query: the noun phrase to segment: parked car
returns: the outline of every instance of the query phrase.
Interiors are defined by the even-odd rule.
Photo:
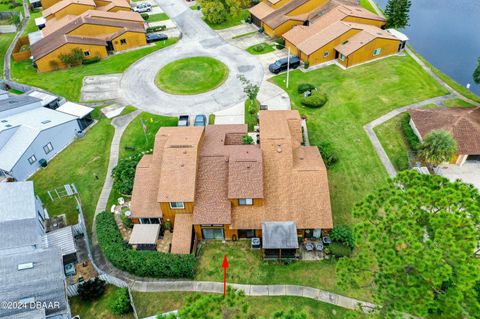
[[[133,8],[133,11],[140,13],[150,12],[151,10],[151,4],[147,3],[143,3],[138,5]]]
[[[206,126],[207,123],[206,116],[202,114],[200,115],[196,115],[194,123],[194,126]]]
[[[151,34],[147,34],[146,37],[147,43],[150,43],[159,41],[163,41],[168,39],[168,36],[164,34],[154,33],[149,33]]]
[[[189,120],[189,116],[187,115],[180,115],[179,118],[178,122],[178,126],[189,126],[190,124]]]
[[[277,74],[283,71],[287,71],[288,62],[288,58],[282,58],[273,63],[269,65],[269,71],[275,74]],[[300,64],[300,59],[296,56],[291,56],[290,59],[290,68],[292,69],[296,69]]]

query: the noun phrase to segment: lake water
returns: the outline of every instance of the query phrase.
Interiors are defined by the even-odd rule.
[[[433,65],[462,85],[471,84],[471,90],[480,96],[480,86],[473,82],[472,75],[477,63],[477,59],[480,55],[480,0],[412,0],[410,19],[410,26],[402,30],[410,39],[410,43],[413,47],[417,51]],[[375,0],[383,9],[389,0]]]

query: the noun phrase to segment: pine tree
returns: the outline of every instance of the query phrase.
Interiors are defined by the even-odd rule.
[[[474,82],[480,85],[480,58],[478,58],[478,63],[476,69],[474,71],[473,76]]]
[[[391,28],[400,29],[409,26],[409,16],[411,4],[411,0],[389,0],[385,10],[385,14],[387,18],[387,22],[386,27]]]

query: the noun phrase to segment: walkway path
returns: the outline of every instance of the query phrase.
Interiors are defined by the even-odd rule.
[[[237,74],[242,74],[256,84],[261,84],[264,72],[261,64],[256,58],[245,51],[227,42],[203,22],[198,13],[189,9],[182,0],[156,0],[164,12],[175,22],[182,33],[182,39],[176,44],[148,55],[131,65],[123,74],[120,84],[120,98],[125,105],[132,105],[151,113],[169,115],[200,113],[208,114],[226,109],[246,99],[241,82],[237,78]],[[157,72],[165,65],[175,60],[194,56],[211,56],[225,63],[229,68],[230,73],[226,82],[217,89],[199,95],[174,95],[166,93],[157,88],[154,82]]]

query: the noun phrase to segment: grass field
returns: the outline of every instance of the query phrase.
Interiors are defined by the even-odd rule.
[[[0,34],[0,72],[1,70],[0,78],[3,78],[4,62],[4,57],[8,48],[10,44],[13,40],[16,34],[12,33],[8,33],[6,34]]]
[[[267,43],[263,42],[255,45],[253,45],[246,49],[247,52],[253,55],[259,55],[264,54],[275,51],[275,48],[271,45]]]
[[[443,106],[444,105],[448,107],[471,107],[476,106],[462,99],[458,98],[453,98],[443,102]],[[480,102],[479,104],[476,105],[480,105]]]
[[[245,100],[245,108],[244,112],[245,122],[248,126],[248,131],[253,133],[254,129],[254,125],[258,125],[257,114],[260,109],[260,104],[258,100],[255,100],[254,104],[252,107],[252,103],[250,99]],[[250,110],[253,106],[255,110],[254,114],[250,113]]]
[[[305,73],[298,70],[290,73],[290,87],[285,90],[289,93],[292,103],[292,107],[307,117],[310,140],[313,146],[324,140],[332,142],[339,158],[338,163],[328,171],[334,222],[336,224],[349,224],[353,222],[351,214],[352,205],[385,181],[387,174],[363,129],[364,125],[396,108],[437,96],[445,95],[449,93],[435,81],[409,56],[391,57],[346,70],[342,70],[336,66],[331,66]],[[315,85],[319,90],[328,94],[329,100],[326,105],[319,109],[309,109],[302,106],[300,102],[301,96],[296,92],[299,83],[310,83]],[[273,82],[285,89],[286,74],[282,74],[273,78]]]
[[[43,73],[38,73],[32,65],[30,60],[19,62],[12,62],[12,78],[17,81],[23,83],[28,84],[42,88],[64,97],[69,100],[75,101],[79,101],[82,83],[85,76],[118,73],[122,72],[134,62],[144,56],[170,45],[176,43],[177,39],[168,39],[170,40],[157,42],[152,46],[124,53],[113,55],[106,59],[93,64],[80,66],[67,69]]]
[[[249,241],[228,242],[224,244],[220,241],[208,241],[201,249],[196,273],[195,280],[214,281],[223,281],[223,271],[221,264],[224,255],[227,255],[229,260],[229,268],[227,274],[227,280],[232,283],[265,284],[294,284],[307,286],[324,289],[329,291],[343,294],[365,300],[371,299],[369,291],[365,290],[355,290],[351,289],[347,291],[340,289],[336,283],[336,264],[334,260],[315,261],[298,261],[287,265],[278,263],[265,262],[262,257],[260,251],[250,250]]]
[[[50,162],[47,167],[37,172],[32,178],[35,185],[35,190],[42,200],[46,207],[50,216],[54,216],[66,214],[68,223],[74,225],[77,221],[77,216],[76,203],[74,198],[65,198],[56,200],[52,202],[47,193],[47,192],[64,185],[74,183],[79,191],[86,220],[90,231],[96,206],[104,182],[108,166],[110,146],[114,133],[114,129],[109,120],[103,117],[99,122],[89,129],[85,137],[74,142]]]
[[[153,22],[164,21],[169,19],[168,15],[164,13],[160,13],[156,14],[150,15],[147,21],[148,22]]]
[[[23,33],[23,35],[28,35],[28,33],[34,32],[39,30],[37,26],[35,24],[35,18],[41,17],[42,15],[42,11],[38,9],[32,9],[30,12],[30,18],[25,29]]]
[[[78,297],[74,297],[70,299],[71,312],[73,316],[78,315],[83,319],[132,319],[134,318],[133,314],[121,315],[113,315],[109,308],[109,304],[112,296],[119,288],[109,285],[106,290],[104,295],[98,300],[90,302],[83,301]]]
[[[309,319],[318,319],[316,318],[329,319],[344,318],[348,314],[353,314],[354,312],[336,306],[313,300],[307,298],[295,297],[278,296],[276,297],[247,297],[247,301],[251,312],[255,313],[257,318],[262,317],[271,318],[271,315],[277,311],[285,311],[292,308],[297,309],[301,309],[306,312]],[[144,317],[179,309],[183,306],[187,297],[199,293],[185,292],[151,292],[147,293],[133,292],[133,296],[139,317]],[[359,314],[359,318],[366,317]]]
[[[190,95],[203,93],[215,89],[226,81],[229,72],[227,66],[219,60],[209,57],[192,57],[174,61],[164,66],[157,74],[155,80],[155,84],[163,91],[173,94]]]
[[[405,170],[409,168],[408,156],[408,152],[409,148],[407,141],[405,140],[401,126],[401,118],[406,115],[402,113],[375,128],[374,130],[382,145],[390,160],[394,166],[397,171]]]
[[[243,9],[237,16],[233,16],[228,13],[227,14],[227,20],[224,22],[220,24],[214,24],[210,23],[204,19],[204,20],[212,29],[217,30],[225,29],[239,25],[248,18],[250,14],[247,9]]]

